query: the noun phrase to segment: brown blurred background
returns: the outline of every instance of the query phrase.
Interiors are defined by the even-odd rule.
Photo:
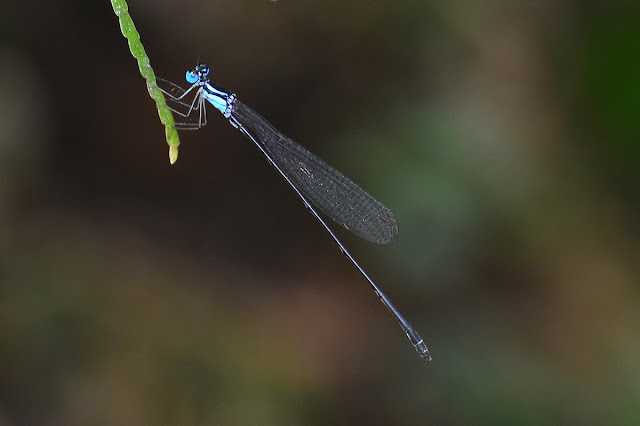
[[[425,365],[370,288],[253,145],[212,109],[205,129],[183,133],[178,163],[169,166],[163,128],[108,1],[8,2],[0,14],[0,424],[615,424],[640,424],[640,236],[637,218],[640,211],[640,5],[631,1],[462,2],[401,0],[391,1],[131,0],[129,8],[157,74],[183,84],[184,72],[199,60],[212,66],[212,77],[283,131],[347,174],[395,211],[400,225],[400,241],[389,247],[372,246],[338,229],[353,253],[427,341],[435,361]]]

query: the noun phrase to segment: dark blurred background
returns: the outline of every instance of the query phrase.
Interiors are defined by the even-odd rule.
[[[108,0],[8,1],[0,15],[0,424],[640,424],[640,235],[637,219],[640,208],[640,4],[630,1],[460,2],[403,0],[390,1],[131,0],[129,7],[156,74],[183,84],[184,72],[199,60],[210,64],[214,82],[229,89],[284,132],[341,170],[394,210],[400,225],[400,240],[389,247],[371,245],[337,229],[358,259],[427,341],[435,361],[425,365],[370,288],[253,145],[212,109],[205,129],[182,133],[179,160],[170,167],[163,128]]]

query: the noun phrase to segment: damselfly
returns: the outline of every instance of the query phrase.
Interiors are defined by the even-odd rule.
[[[199,129],[207,123],[206,101],[212,105],[239,130],[255,144],[299,196],[306,207],[327,231],[343,252],[369,283],[382,302],[392,313],[421,357],[430,362],[431,356],[423,340],[358,263],[317,211],[316,207],[336,222],[357,235],[374,243],[389,244],[398,238],[398,225],[395,217],[389,209],[348,178],[307,150],[277,130],[261,116],[238,100],[234,94],[212,84],[209,80],[210,67],[199,63],[194,69],[187,71],[186,80],[191,86],[186,89],[162,79],[157,80],[167,87],[160,87],[170,100],[181,107],[183,111],[172,108],[173,111],[193,121],[179,124],[176,128],[189,129]],[[189,94],[193,95],[191,102],[186,102]]]

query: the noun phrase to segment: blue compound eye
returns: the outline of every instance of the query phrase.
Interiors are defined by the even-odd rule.
[[[201,73],[203,76],[207,76],[209,74],[210,70],[211,69],[207,66],[205,66],[201,68]]]
[[[199,78],[197,74],[192,70],[186,72],[186,81],[191,84],[195,83],[197,82]]]

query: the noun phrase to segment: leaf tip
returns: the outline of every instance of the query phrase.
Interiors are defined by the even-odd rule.
[[[176,146],[171,146],[169,149],[169,156],[170,164],[172,165],[177,161],[178,155],[178,147]]]

